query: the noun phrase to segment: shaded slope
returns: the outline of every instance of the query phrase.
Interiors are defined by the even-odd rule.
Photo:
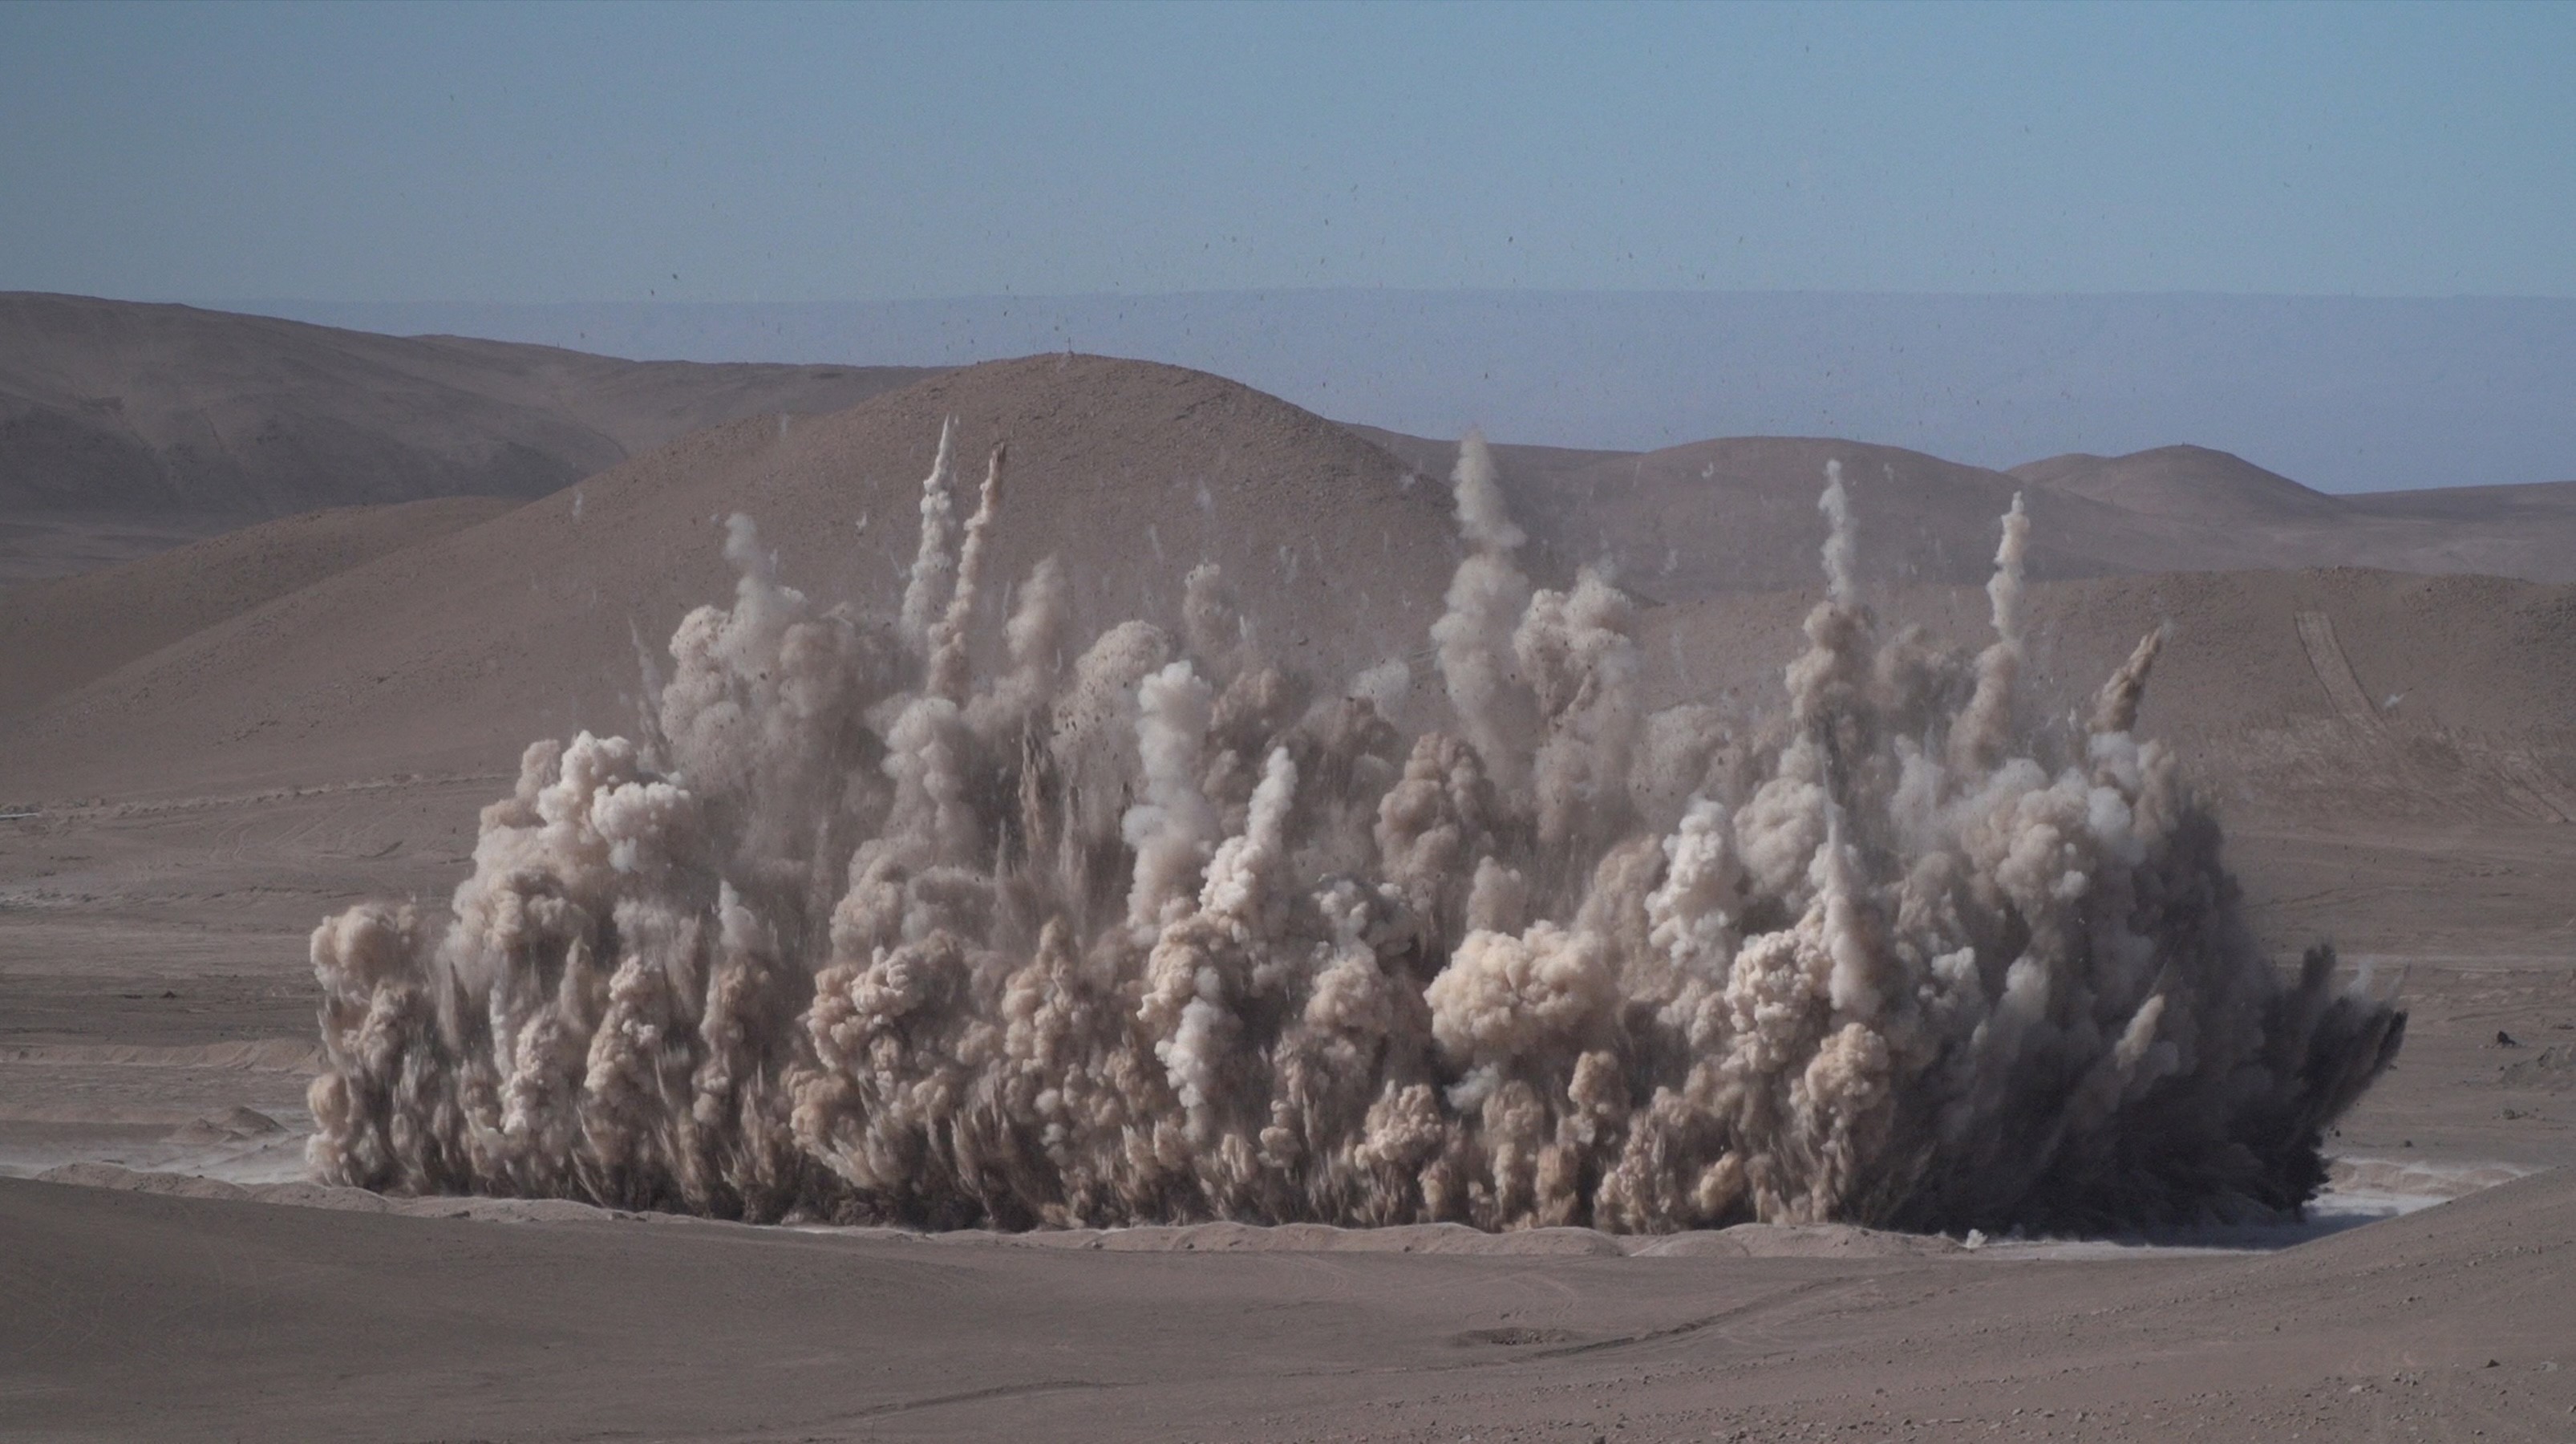
[[[305,513],[263,523],[109,568],[58,579],[25,583],[0,594],[0,696],[0,715],[19,712],[182,638],[377,557],[485,521],[517,507],[516,500],[492,497],[454,497]]]
[[[273,516],[328,506],[408,500],[451,494],[539,496],[691,429],[748,414],[834,410],[928,374],[915,369],[626,362],[549,348],[447,338],[395,338],[222,312],[34,293],[0,293],[0,511],[66,510]]]
[[[180,512],[69,511],[42,509],[0,509],[0,588],[23,582],[69,576],[138,559],[239,527],[246,519],[236,515]]]

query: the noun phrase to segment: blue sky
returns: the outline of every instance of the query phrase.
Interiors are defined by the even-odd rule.
[[[1319,287],[2576,296],[2576,5],[1752,6],[145,6],[0,6],[0,287],[200,301],[286,297],[348,301],[813,300]]]

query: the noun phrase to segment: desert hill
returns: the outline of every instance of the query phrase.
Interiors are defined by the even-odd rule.
[[[183,307],[0,293],[0,581],[80,571],[291,512],[464,493],[534,497],[703,426],[752,415],[828,413],[930,373],[919,369],[625,361],[539,346],[446,337],[391,337]],[[1673,598],[1800,585],[1806,578],[1785,544],[1805,534],[1826,458],[1842,456],[1855,495],[1879,523],[1863,535],[1863,570],[1883,581],[1976,581],[1990,554],[1982,523],[2020,488],[2041,523],[2035,575],[2069,577],[2169,571],[2348,566],[2576,581],[2576,482],[2330,497],[2222,451],[2174,445],[2118,457],[2066,454],[1998,473],[1896,448],[1809,439],[1752,437],[1699,442],[1645,454],[1516,444],[1499,448],[1508,494],[1534,535],[1542,569],[1606,561],[1640,594]],[[1348,429],[1429,479],[1446,477],[1456,444],[1355,425]]]
[[[1448,493],[1336,425],[1220,378],[1158,365],[1053,355],[950,372],[821,419],[754,418],[706,429],[503,517],[423,540],[241,612],[39,707],[16,725],[0,796],[198,786],[247,777],[345,778],[426,765],[506,769],[528,739],[582,728],[630,729],[640,685],[637,640],[657,652],[685,609],[732,595],[721,522],[734,511],[753,517],[791,585],[891,612],[916,543],[919,492],[946,416],[957,418],[961,518],[992,442],[1008,437],[1012,456],[991,571],[997,594],[1049,552],[1068,566],[1083,635],[1131,616],[1174,621],[1184,574],[1202,559],[1221,562],[1272,652],[1330,682],[1393,651],[1420,647],[1455,557]],[[998,635],[1001,595],[982,619]],[[56,646],[96,650],[66,634]]]
[[[1272,647],[1328,685],[1379,657],[1410,656],[1428,689],[1426,633],[1456,554],[1441,467],[1455,446],[1381,433],[1386,446],[1221,378],[1145,363],[1053,355],[950,372],[823,419],[754,418],[700,432],[500,519],[435,508],[284,522],[11,599],[0,714],[18,713],[0,795],[40,796],[162,788],[212,776],[335,779],[427,766],[499,770],[533,736],[632,726],[640,641],[656,655],[683,610],[731,594],[718,523],[735,510],[754,517],[792,585],[890,610],[915,543],[918,490],[944,416],[959,417],[961,515],[993,439],[1015,447],[994,554],[1003,586],[1049,551],[1071,567],[1084,635],[1130,615],[1170,622],[1189,566],[1219,560]],[[2034,686],[2065,705],[2089,693],[2148,628],[2178,628],[2144,720],[2262,795],[2381,778],[2387,808],[2545,819],[2576,813],[2576,775],[2561,776],[2576,685],[2576,601],[2564,586],[2354,569],[2263,572],[2260,527],[2204,528],[2083,495],[2093,463],[2062,457],[2035,480],[1852,443],[1760,438],[1707,442],[1639,456],[1505,446],[1498,453],[1542,581],[1605,556],[1649,606],[1649,689],[1661,698],[1730,694],[1749,714],[1769,705],[1818,578],[1816,498],[1827,458],[1840,460],[1858,512],[1862,570],[1881,609],[1962,647],[1983,645],[1996,518],[2019,490],[2034,514]],[[2149,477],[2195,466],[2223,481],[2253,469],[2203,451],[2131,467]]]
[[[2011,467],[2008,474],[2033,484],[2093,499],[2146,515],[2220,524],[2271,523],[2326,520],[2346,514],[2336,499],[2227,453],[2197,446],[2174,445],[2112,458],[2076,453]]]
[[[1343,427],[1217,375],[1058,353],[941,372],[863,397],[798,368],[668,370],[468,342],[350,339],[302,327],[203,355],[164,335],[166,373],[23,376],[44,346],[1,346],[2,453],[94,461],[117,509],[36,511],[103,548],[294,511],[134,562],[0,593],[0,1171],[91,1187],[1,1178],[0,1390],[25,1428],[71,1435],[396,1437],[639,1427],[674,1436],[1123,1437],[1150,1427],[1222,1437],[1790,1438],[2555,1437],[2576,1410],[2566,1272],[2576,1234],[2575,995],[2576,485],[2325,498],[2226,454],[2185,447],[1992,471],[1889,448],[1793,437],[1707,441],[1642,455],[1506,446],[1500,457],[1541,581],[1602,559],[1638,594],[1638,682],[1647,705],[1707,698],[1747,731],[1770,725],[1817,586],[1824,464],[1841,462],[1858,517],[1865,600],[1881,620],[1965,650],[1987,643],[1996,516],[2019,490],[2036,520],[2020,720],[2058,734],[2144,632],[2171,628],[2140,722],[2217,802],[2247,926],[2278,960],[2330,938],[2355,989],[2409,1009],[2406,1052],[2328,1141],[2338,1198],[2313,1227],[2191,1236],[2220,1248],[1896,1238],[1834,1224],[1740,1229],[1626,1245],[1585,1229],[1259,1230],[1235,1222],[1029,1237],[721,1225],[543,1199],[397,1199],[301,1181],[316,1053],[314,921],[364,898],[433,901],[466,875],[477,815],[531,738],[632,726],[652,658],[686,608],[733,596],[724,519],[751,516],[784,581],[881,614],[901,591],[940,423],[955,420],[961,516],[993,442],[1013,447],[978,629],[992,647],[1015,580],[1046,554],[1066,563],[1081,638],[1125,616],[1172,623],[1192,564],[1222,562],[1264,647],[1327,686],[1386,656],[1410,656],[1420,721],[1437,716],[1425,638],[1457,560],[1445,443]],[[205,313],[130,307],[145,322],[204,340]],[[285,464],[263,473],[251,416],[277,420]],[[2369,1211],[2458,1200],[2335,1233]]]
[[[1632,457],[1637,453],[1616,450],[1584,449],[1488,441],[1512,500],[1517,507],[1558,487],[1590,465]],[[1458,440],[1419,437],[1355,423],[1348,428],[1429,478],[1448,479],[1456,463],[1460,444]]]
[[[2171,742],[2238,817],[2475,819],[2576,823],[2576,588],[2476,577],[2425,577],[2347,568],[2290,572],[2177,573],[2040,582],[2027,590],[2028,659],[2023,675],[2033,721],[2083,705],[2149,630],[2172,627],[2140,711],[2141,733]],[[1644,641],[1659,698],[1714,694],[1751,713],[1777,704],[1781,666],[1802,645],[1798,624],[1821,593],[1808,590],[1702,599],[1649,610]],[[1991,639],[1989,603],[1981,588],[1916,586],[1881,590],[1871,603],[1889,624],[1916,623],[1947,646],[1976,649]]]
[[[2322,494],[2233,456],[2199,447],[2172,446],[2115,458],[2065,456],[2013,468],[2012,474],[2048,489],[2087,495],[2136,513],[2170,520],[2185,548],[2204,548],[2221,539],[2270,567],[2360,566],[2430,574],[2474,573],[2548,581],[2576,580],[2576,482],[2339,495]],[[2177,553],[2160,558],[2158,567],[2203,563],[2199,556]]]
[[[1826,439],[1757,437],[1710,440],[1643,454],[1506,444],[1492,447],[1514,515],[1557,567],[1604,562],[1625,587],[1647,598],[1668,599],[1800,587],[1816,575],[1811,537],[1822,534],[1816,506],[1829,461],[1841,461],[1848,490],[1866,520],[1860,535],[1862,574],[1877,580],[1976,581],[1991,568],[1996,520],[2021,488],[2008,476],[1898,448]],[[2043,518],[2034,570],[2041,575],[2083,576],[2128,570],[2148,523],[2080,496],[2038,492],[2030,502]],[[1353,427],[1427,476],[1445,478],[1455,463],[1457,444]]]
[[[1633,591],[1668,600],[1802,586],[1810,576],[1802,540],[1817,528],[1812,512],[1827,460],[1839,459],[1861,518],[1861,571],[1881,583],[1978,581],[1992,563],[1993,520],[2019,491],[2035,519],[2033,576],[2063,578],[2173,572],[2357,567],[2432,575],[2479,574],[2546,582],[2576,581],[2576,482],[2337,496],[2320,493],[2224,452],[2179,445],[2111,458],[2071,454],[1995,472],[1901,449],[1823,438],[1722,438],[1640,454],[1497,445],[1504,487],[1518,515],[1551,556],[1608,563]],[[1428,476],[1446,476],[1456,444],[1353,427]]]
[[[521,505],[511,498],[465,496],[308,512],[254,525],[122,564],[65,577],[25,582],[0,592],[0,634],[13,640],[0,651],[0,716],[16,713],[202,629],[380,556],[492,518]]]
[[[2492,520],[2544,525],[2576,514],[2576,480],[2522,485],[2468,486],[2359,494],[2342,499],[2354,510],[2369,516],[2422,520]]]
[[[745,415],[834,411],[929,373],[914,369],[625,361],[544,347],[446,337],[397,338],[194,308],[32,293],[0,293],[0,515],[25,526],[47,516],[176,518],[195,535],[302,510],[463,494],[536,497],[692,430]]]
[[[1817,576],[1811,538],[1823,534],[1816,507],[1829,461],[1839,463],[1857,515],[1860,575],[1878,583],[1935,582],[1980,583],[1992,569],[1998,519],[2021,488],[2011,477],[1897,448],[1811,438],[1736,438],[1700,442],[1637,456],[1598,461],[1524,502],[1534,530],[1580,556],[1607,558],[1629,585],[1648,595],[1671,599],[1805,586]],[[2155,549],[2156,523],[2082,496],[2030,490],[2026,502],[2034,516],[2033,576],[2090,576],[2138,570]]]

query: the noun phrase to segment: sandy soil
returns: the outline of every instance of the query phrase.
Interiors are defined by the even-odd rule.
[[[2576,1417],[2576,1314],[2565,1306],[2576,1242],[2576,1182],[2559,1172],[2274,1254],[2157,1253],[2061,1260],[2002,1251],[1801,1257],[1338,1253],[1312,1246],[1210,1251],[998,1247],[621,1217],[508,1224],[0,1181],[0,1217],[16,1246],[0,1257],[0,1383],[17,1437],[277,1437],[386,1438],[1483,1440],[2565,1438]]]

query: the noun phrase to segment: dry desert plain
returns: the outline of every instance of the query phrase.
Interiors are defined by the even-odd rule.
[[[417,344],[158,308],[18,303],[48,325],[11,332],[8,436],[106,435],[47,453],[53,476],[108,454],[125,489],[20,496],[29,561],[0,598],[0,1401],[9,1438],[758,1439],[2427,1439],[2576,1438],[2576,485],[2331,498],[2214,452],[2058,458],[1999,474],[1857,443],[1718,440],[1643,456],[1497,447],[1539,581],[1606,558],[1636,597],[1646,700],[1768,706],[1816,595],[1817,490],[1828,457],[1850,475],[1869,604],[1961,646],[1981,643],[1995,516],[2022,490],[2034,519],[2028,695],[2073,706],[2160,622],[2174,627],[2138,727],[2173,744],[2216,806],[2256,934],[2284,959],[2321,937],[2410,1015],[2403,1053],[2327,1142],[2334,1183],[2310,1224],[2136,1240],[1957,1240],[1808,1225],[1627,1238],[1585,1229],[1171,1227],[1010,1235],[743,1225],[551,1200],[392,1197],[301,1182],[317,996],[305,940],[319,918],[371,897],[443,900],[470,868],[478,807],[503,795],[528,740],[631,727],[642,686],[636,647],[733,586],[716,521],[752,515],[796,586],[885,611],[903,587],[919,484],[946,416],[974,448],[1007,437],[1019,480],[992,540],[996,575],[1060,555],[1084,623],[1174,618],[1189,566],[1219,561],[1278,655],[1319,676],[1425,653],[1459,549],[1445,481],[1454,446],[1339,426],[1213,376],[1077,355],[994,363],[810,406],[825,377],[748,375],[677,427],[565,453],[562,472],[473,466],[505,429],[449,396],[497,394],[489,356],[438,342],[448,472],[384,493],[356,443],[298,461],[218,464],[113,421],[153,396],[221,431],[262,408],[343,439],[415,426],[292,379],[246,384],[280,345],[349,347],[418,376]],[[509,425],[548,437],[579,409],[511,392]],[[616,362],[548,361],[630,401]],[[652,396],[699,397],[705,378],[657,373]],[[174,394],[201,372],[232,410]],[[1418,663],[1410,708],[1434,707],[1438,682]],[[105,526],[129,558],[96,567]]]

